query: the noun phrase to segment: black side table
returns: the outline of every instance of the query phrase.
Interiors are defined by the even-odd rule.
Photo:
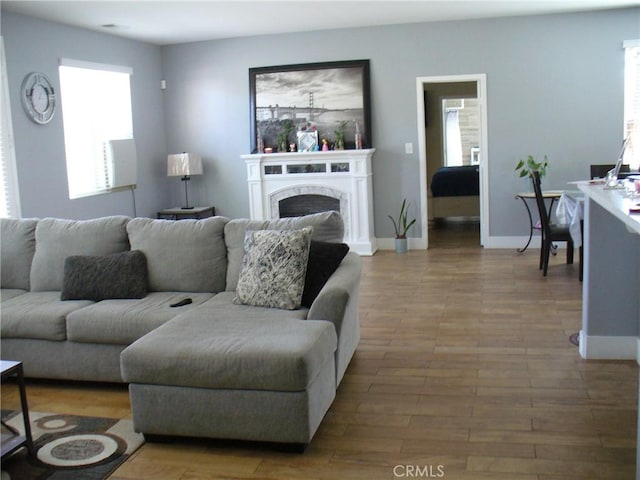
[[[200,219],[215,216],[215,207],[212,206],[208,207],[196,207],[185,209],[178,207],[171,208],[162,210],[157,213],[157,218],[160,219],[179,220],[184,219]]]
[[[25,435],[21,435],[13,428],[2,422],[2,425],[9,430],[9,433],[2,433],[1,438],[1,459],[24,446],[28,449],[29,455],[33,455],[33,444],[30,426],[29,415],[24,379],[22,362],[0,360],[1,374],[1,383],[11,377],[15,376],[19,387],[22,413],[24,425]]]
[[[534,230],[541,230],[541,228],[534,224],[532,214],[527,202],[530,199],[536,200],[535,193],[531,192],[524,192],[516,194],[515,198],[522,200],[528,215],[530,228],[528,240],[525,246],[517,249],[518,254],[526,251],[532,239]],[[560,198],[563,192],[559,191],[543,191],[543,198],[551,200],[549,208],[549,214],[552,211],[555,200]]]

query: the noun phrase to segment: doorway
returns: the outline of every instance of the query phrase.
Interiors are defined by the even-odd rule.
[[[481,74],[468,75],[427,77],[417,77],[418,133],[420,172],[422,238],[426,247],[429,248],[429,226],[434,214],[450,216],[461,214],[477,213],[479,217],[479,225],[474,228],[479,229],[479,244],[484,246],[488,228],[489,217],[487,208],[488,176],[488,165],[486,90],[486,74]],[[453,149],[455,156],[454,163],[462,166],[461,170],[467,170],[466,175],[474,171],[477,178],[477,194],[464,195],[460,192],[458,198],[450,197],[434,200],[431,194],[431,180],[435,172],[445,164],[445,153],[449,154]],[[471,108],[464,115],[474,117],[474,133],[466,126],[462,126],[461,120],[465,103]],[[445,125],[449,122],[451,135],[445,133]],[[448,140],[453,141],[447,147]]]

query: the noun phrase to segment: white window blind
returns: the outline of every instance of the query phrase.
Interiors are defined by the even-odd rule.
[[[16,163],[12,124],[10,106],[10,100],[8,86],[6,64],[3,39],[0,37],[0,65],[1,70],[0,101],[1,118],[0,151],[0,217],[6,218],[9,217],[16,218],[21,216],[20,202],[19,198]]]
[[[130,81],[132,70],[128,67],[99,64],[68,59],[61,59],[59,70],[69,193],[71,199],[113,191],[114,187],[113,169],[111,168],[110,141],[133,138]]]
[[[624,98],[624,138],[631,136],[631,141],[629,146],[625,152],[625,163],[629,163],[631,170],[637,170],[640,165],[640,39],[625,41],[623,45],[625,52],[625,75]]]

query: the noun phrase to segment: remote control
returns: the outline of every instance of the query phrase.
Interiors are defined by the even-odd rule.
[[[192,303],[192,299],[190,298],[186,298],[178,302],[171,304],[170,307],[179,307],[187,305]]]

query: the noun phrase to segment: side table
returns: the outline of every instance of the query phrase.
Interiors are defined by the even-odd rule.
[[[21,435],[16,430],[2,422],[2,425],[9,430],[9,433],[2,433],[1,438],[1,459],[24,446],[28,449],[29,455],[33,455],[33,444],[30,426],[29,415],[24,379],[22,362],[0,360],[1,376],[1,382],[15,375],[19,388],[25,435]]]
[[[528,215],[530,228],[528,240],[525,246],[517,249],[517,253],[523,253],[529,246],[533,236],[534,229],[540,230],[540,227],[536,224],[534,224],[532,214],[527,202],[527,200],[533,199],[535,202],[535,193],[531,192],[520,192],[514,198],[522,200]],[[563,191],[543,191],[543,198],[552,200],[551,201],[548,212],[552,211],[554,202],[562,196]]]
[[[179,220],[184,219],[200,219],[215,216],[215,207],[210,206],[208,207],[195,207],[187,209],[176,207],[162,210],[157,213],[157,218],[160,219]]]

